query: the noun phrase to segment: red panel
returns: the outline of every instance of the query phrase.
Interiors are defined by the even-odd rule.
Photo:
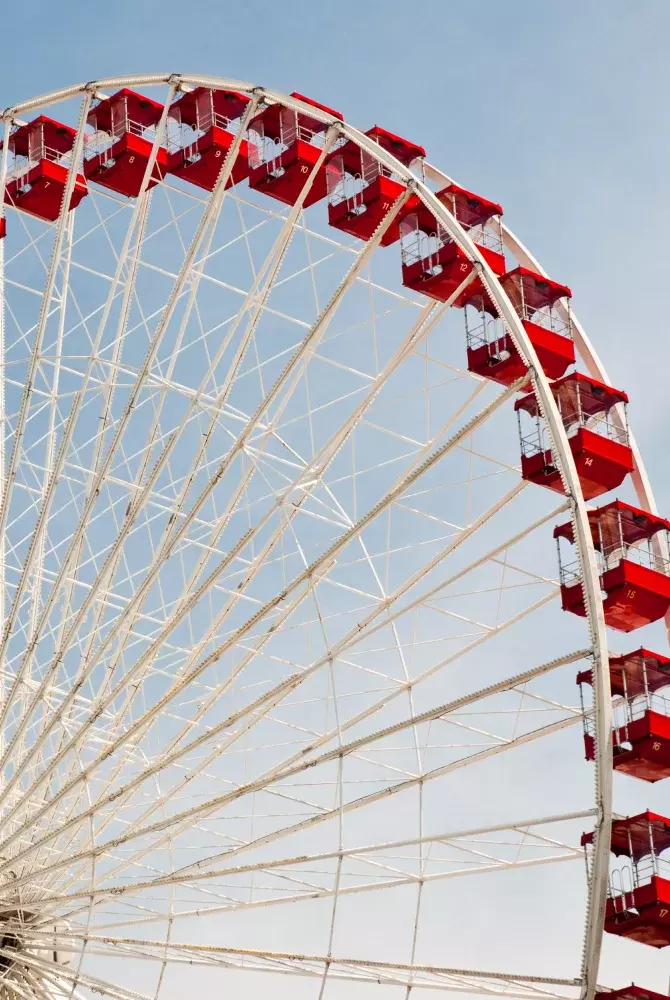
[[[652,710],[647,710],[643,716],[621,727],[617,731],[620,740],[634,742],[648,736],[656,737],[670,741],[670,717]]]
[[[657,907],[655,911],[649,911],[639,916],[632,913],[627,918],[611,916],[606,917],[604,924],[604,932],[621,936],[655,948],[663,948],[670,944],[670,928],[665,919],[666,907]]]
[[[650,854],[649,833],[649,826],[652,825],[655,851],[659,853],[670,847],[670,819],[654,812],[648,810],[640,814],[613,821],[611,851],[618,856],[624,855],[638,859]]]
[[[670,847],[670,819],[654,812],[647,810],[645,812],[629,817],[614,820],[612,824],[611,845],[611,851],[616,857],[625,856],[630,857],[637,861],[651,853],[650,840],[650,826],[651,824],[654,849],[657,854]],[[584,846],[593,843],[594,835],[592,831],[582,835],[580,845]]]
[[[643,717],[615,730],[614,752],[614,768],[642,780],[653,782],[670,776],[670,718],[648,710]],[[647,843],[645,853],[650,854],[648,826],[647,822]],[[620,744],[631,743],[631,749],[622,748]],[[657,846],[657,850],[662,850],[664,845],[660,842]]]
[[[474,265],[456,243],[450,242],[440,248],[428,258],[421,259],[409,265],[402,265],[402,280],[404,286],[442,302],[447,301],[467,276],[472,272]]]
[[[586,613],[583,599],[581,582],[566,586],[561,584],[561,593],[562,609],[570,612],[582,617],[586,617]]]
[[[619,485],[633,468],[633,462],[631,449],[617,442],[612,441],[585,428],[579,428],[576,434],[569,438],[570,447],[574,457],[584,497],[590,499],[608,492]],[[522,455],[521,462],[522,478],[560,493],[565,493],[559,473],[554,464],[551,449],[528,458]]]
[[[591,761],[595,760],[595,740],[593,736],[587,733],[584,733],[585,754],[585,758],[587,761]],[[582,844],[584,844],[584,840],[582,837]]]
[[[484,344],[475,348],[467,348],[467,366],[469,371],[507,386],[510,385],[528,371],[509,334],[505,334],[495,342],[490,344]]]
[[[663,529],[670,530],[670,521],[618,500],[614,500],[603,506],[589,511],[588,516],[595,548],[600,548],[600,538],[601,534],[606,549],[616,547],[620,540],[619,525],[619,514],[624,541],[630,544],[652,537],[656,532]],[[573,543],[572,525],[569,521],[554,528],[554,538],[563,537]]]
[[[44,144],[59,153],[63,154],[70,151],[74,143],[76,135],[76,129],[43,115],[26,124],[19,127],[10,135],[8,143],[10,149],[17,155],[29,156],[29,143],[30,137],[35,131],[40,130],[42,140]]]
[[[472,281],[455,301],[453,306],[462,308],[471,303],[478,298],[487,295],[486,289],[481,279],[478,277]],[[477,248],[480,252],[495,275],[499,277],[503,274],[506,264],[504,255],[493,250],[487,247],[476,244]]]
[[[618,736],[618,742],[613,740],[613,769],[631,776],[652,783],[670,776],[670,734],[659,735],[649,732],[649,726],[645,724],[643,733],[637,723],[645,720],[636,721],[615,731]],[[585,759],[592,762],[595,758],[595,740],[590,734],[584,733]],[[616,854],[629,854],[627,836],[625,849],[617,849],[614,831],[612,837],[612,851]],[[649,841],[648,824],[645,824],[643,839],[646,843],[646,849],[642,850],[641,855],[649,854]],[[582,839],[582,844],[592,843],[592,835],[586,835]],[[656,845],[658,850],[662,850],[669,845],[662,841]],[[627,749],[620,744],[630,742],[632,747]],[[655,832],[654,837],[655,844],[657,840]]]
[[[524,480],[550,489],[560,493],[564,493],[559,471],[553,463],[553,452],[549,449],[529,457],[521,455],[521,475]]]
[[[602,586],[608,595],[604,602],[605,621],[609,626],[621,631],[628,632],[662,618],[670,606],[670,578],[654,570],[639,565],[628,560],[623,560],[618,566],[602,575]]]
[[[648,691],[653,692],[670,684],[670,658],[642,647],[638,649],[622,655],[609,657],[611,688],[612,694],[629,698],[633,698]],[[576,679],[578,684],[593,684],[592,669],[579,672]]]
[[[370,240],[384,216],[395,200],[406,190],[405,186],[381,174],[356,196],[334,205],[328,204],[328,220],[330,225],[342,231],[366,241]],[[417,196],[411,196],[388,229],[380,242],[382,246],[389,246],[400,238],[399,224],[402,217],[416,208],[418,200]]]
[[[516,310],[520,312],[523,300],[527,312],[531,313],[539,309],[552,305],[561,298],[570,298],[572,294],[570,288],[562,285],[524,267],[518,267],[507,273],[502,281],[503,286]]]
[[[619,631],[628,632],[662,618],[670,606],[670,577],[627,560],[623,560],[618,566],[604,574],[601,579],[603,589],[608,592],[603,604],[606,625]],[[561,586],[562,608],[583,617],[585,613],[581,585]]]
[[[185,93],[171,106],[170,113],[178,111],[181,122],[196,128],[198,116],[198,100],[201,95],[209,92],[211,96],[211,108],[214,113],[230,120],[241,117],[251,99],[248,95],[238,93],[233,91],[213,90],[203,87],[197,87],[190,91]]]
[[[410,165],[415,159],[425,158],[426,152],[423,147],[390,132],[378,126],[375,126],[364,133],[369,137],[373,139],[385,150],[406,166]]]
[[[297,140],[290,147],[282,152],[272,163],[272,174],[270,170],[270,164],[263,164],[249,172],[249,183],[252,188],[277,199],[288,205],[295,205],[305,182],[321,153],[317,147],[302,140]],[[326,197],[326,178],[325,165],[321,165],[310,191],[304,203],[305,208]]]
[[[580,372],[573,372],[552,383],[551,390],[555,398],[561,402],[564,412],[575,413],[579,410],[586,416],[591,416],[605,412],[619,402],[628,402],[628,397],[626,393],[591,378]],[[523,410],[534,416],[538,414],[540,408],[533,392],[515,402],[515,410]],[[579,404],[577,400],[577,388],[584,390],[579,392]]]
[[[86,178],[128,197],[138,196],[153,144],[148,140],[126,132],[110,149],[86,161],[84,167]],[[168,159],[167,152],[163,147],[159,147],[154,169],[147,188],[151,188],[164,177],[168,169]]]
[[[667,778],[670,774],[670,763],[668,759],[668,752],[670,748],[670,743],[664,744],[665,760],[655,759],[652,754],[650,745],[637,746],[631,750],[615,753],[613,760],[613,766],[616,771],[627,774],[634,778],[651,783]]]
[[[293,109],[287,108],[280,103],[271,105],[252,118],[251,128],[262,129],[264,135],[276,139],[280,138],[281,132],[282,112],[294,115]],[[313,132],[323,132],[328,128],[328,124],[320,121],[302,112],[295,112],[293,119],[301,127]],[[343,117],[341,113],[294,91],[290,96],[316,108],[341,121]]]
[[[112,131],[112,111],[120,108],[122,114],[124,104],[128,118],[145,128],[156,124],[159,120],[163,111],[164,105],[154,100],[127,88],[123,88],[108,98],[104,99],[91,109],[87,119],[90,124],[94,124],[97,129],[108,132]]]
[[[551,380],[561,377],[570,365],[575,364],[575,350],[573,341],[568,337],[561,335],[529,321],[524,321],[523,326],[533,345],[545,373]]]
[[[513,342],[511,336],[505,334],[497,343],[496,353],[498,357],[502,354],[506,355],[499,360],[494,356],[490,345],[468,350],[468,370],[509,386],[526,372],[526,367]],[[574,344],[570,338],[562,336],[533,323],[524,321],[523,325],[536,351],[545,373],[550,378],[556,378],[563,374],[569,365],[575,362]]]
[[[600,528],[606,548],[617,544],[620,538],[619,529],[620,520],[624,541],[630,544],[652,537],[658,530],[665,529],[670,530],[670,522],[662,518],[623,502],[617,500],[591,513],[589,517],[589,521],[596,521]],[[594,530],[594,539],[599,540],[598,530]]]
[[[595,433],[582,426],[570,442],[584,496],[588,501],[620,486],[628,474],[633,471],[633,453],[628,446]]]
[[[192,144],[169,155],[167,167],[168,172],[202,188],[211,191],[214,187],[227,153],[236,138],[233,134],[224,129],[212,127]],[[248,152],[248,143],[242,140],[227,188],[239,183],[249,177]]]
[[[615,657],[610,657],[609,662],[612,694],[632,698],[644,693],[648,690],[652,692],[670,684],[670,658],[650,651],[643,647],[630,653]]]
[[[474,265],[455,242],[448,242],[428,258],[417,261],[410,265],[403,265],[402,272],[404,286],[443,302],[448,300],[465,278],[472,272]],[[480,278],[475,278],[459,297],[453,303],[455,307],[462,307],[473,298],[482,294],[483,286]],[[504,260],[503,256],[485,247],[477,247],[496,274],[500,274],[504,268]]]
[[[436,197],[440,200],[457,219],[460,224],[468,228],[485,224],[491,217],[503,215],[503,211],[501,206],[462,188],[458,185],[452,183],[436,193]]]
[[[637,888],[623,896],[607,899],[604,927],[606,932],[623,936],[654,947],[664,947],[670,944],[670,883],[665,880],[654,876],[650,883]]]
[[[375,139],[381,147],[389,152],[407,166],[416,158],[425,156],[425,149],[376,126],[365,133],[369,137]],[[351,139],[328,155],[327,162],[341,158],[344,171],[354,176],[359,175],[363,172],[363,162],[361,148]],[[419,212],[419,227],[428,232],[434,232],[436,228],[436,219],[425,207],[418,197],[413,197],[411,201],[412,209]],[[368,161],[372,154],[366,154]]]
[[[64,166],[49,160],[41,160],[24,176],[7,184],[5,195],[5,202],[44,221],[54,222],[59,216],[62,199],[67,181],[68,169]],[[68,210],[75,209],[88,192],[85,177],[78,173]]]

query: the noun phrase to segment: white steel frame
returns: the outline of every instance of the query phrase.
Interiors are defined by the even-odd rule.
[[[211,652],[203,641],[189,660],[183,687],[234,646],[239,636],[251,632],[267,615],[274,615],[273,628],[277,628],[301,601],[314,580],[327,568],[367,521],[398,497],[429,468],[455,447],[528,379],[539,402],[566,493],[565,509],[570,513],[579,561],[590,636],[589,650],[582,650],[571,658],[590,655],[594,662],[594,720],[596,738],[595,838],[590,878],[588,914],[580,981],[541,979],[497,972],[479,972],[417,965],[390,965],[328,955],[294,955],[233,949],[165,944],[144,939],[113,939],[131,956],[139,958],[143,949],[155,949],[156,953],[171,948],[176,956],[185,951],[188,963],[208,962],[216,950],[224,967],[255,963],[256,968],[275,972],[293,971],[322,980],[321,994],[326,975],[345,980],[380,980],[409,988],[446,989],[458,993],[472,988],[472,978],[482,980],[482,992],[495,994],[504,986],[504,996],[538,997],[547,995],[541,987],[579,986],[585,1000],[592,1000],[597,980],[608,875],[612,803],[612,709],[607,668],[609,663],[598,570],[587,519],[587,511],[565,430],[552,394],[533,347],[504,290],[468,234],[438,200],[426,182],[416,176],[357,129],[299,101],[234,79],[164,75],[111,78],[64,89],[16,105],[3,113],[6,136],[0,169],[0,205],[7,176],[7,137],[12,122],[57,102],[82,97],[77,137],[62,206],[67,204],[75,182],[76,166],[83,155],[83,128],[93,98],[122,86],[168,85],[170,95],[157,128],[151,159],[134,209],[118,267],[98,328],[98,342],[110,313],[114,293],[125,272],[134,276],[138,266],[138,242],[145,223],[150,193],[147,190],[171,101],[178,88],[201,86],[245,92],[252,98],[243,125],[247,124],[261,101],[280,104],[308,113],[327,126],[326,139],[318,165],[311,173],[296,206],[288,214],[264,269],[256,277],[233,329],[246,323],[243,344],[248,344],[284,259],[302,204],[320,164],[338,137],[350,138],[407,185],[407,194],[397,201],[373,238],[357,256],[347,276],[309,331],[299,351],[253,416],[225,461],[227,467],[249,445],[253,431],[263,424],[270,400],[299,373],[300,367],[313,353],[340,299],[355,280],[405,198],[416,193],[474,264],[528,369],[528,378],[502,393],[429,455],[422,453],[370,513],[351,525],[336,544],[310,565],[284,591],[262,606],[244,626]],[[48,271],[23,401],[16,428],[15,448],[7,458],[0,441],[0,468],[4,492],[0,506],[0,537],[4,538],[9,507],[8,500],[15,478],[18,450],[28,414],[29,398],[61,264],[62,248],[70,238],[67,212],[62,209],[55,229],[55,243]],[[146,372],[189,279],[192,280],[187,309],[190,313],[201,274],[197,265],[209,253],[214,222],[224,197],[224,190],[241,142],[241,130],[189,247],[143,369]],[[76,996],[76,985],[92,989],[101,988],[94,978],[72,966],[55,967],[39,957],[40,932],[37,927],[31,932],[31,953],[22,961],[23,970],[12,986],[12,996]],[[129,534],[146,498],[168,460],[175,441],[167,441],[160,463],[140,488],[137,480],[136,500],[129,506],[118,540],[99,570],[90,595],[58,637],[58,646],[63,652],[92,607],[98,590],[113,578],[122,544]],[[341,766],[344,757],[395,731],[416,726],[418,723],[454,710],[456,702],[411,714],[392,728],[347,742],[340,741],[336,749],[316,751],[327,744],[326,736],[316,740],[304,751],[285,761],[281,772],[283,778],[330,758]],[[62,471],[65,449],[51,455],[42,483],[42,510],[23,565],[23,574],[12,607],[3,609],[4,630],[1,642],[4,655],[25,589],[36,563],[43,564],[44,531],[50,496]],[[84,510],[81,536],[74,537],[52,591],[54,601],[61,592],[71,608],[71,585],[68,583],[68,568],[77,562],[86,528],[86,509],[92,509],[96,489],[109,471],[113,447],[106,458],[99,450],[88,476],[89,507]],[[6,825],[9,835],[3,839],[7,847],[25,838],[25,829],[19,821],[24,805],[15,793],[19,778],[41,746],[39,741],[26,750],[20,770],[0,789],[0,804],[8,808]],[[22,684],[29,693],[20,697],[32,698],[33,705],[45,698],[54,675],[47,675],[37,684],[31,680],[30,664],[34,645],[27,643],[26,653],[0,708],[0,727],[3,725]],[[412,348],[424,336],[449,305],[427,304],[399,352],[389,362],[379,381],[389,379]],[[294,481],[293,491],[307,490],[331,456],[341,448],[350,428],[379,390],[375,385],[317,463],[309,467]],[[177,605],[171,619],[134,667],[138,680],[153,653],[167,638],[205,590],[201,588]],[[607,382],[606,373],[574,314],[571,315],[576,346],[591,375]],[[209,498],[206,488],[196,506],[178,525],[177,521],[155,554],[154,565],[159,567],[162,554],[172,550]],[[653,494],[635,442],[630,438],[636,465],[633,481],[641,506],[654,512]],[[251,706],[251,716],[274,705],[304,680],[304,674],[288,680],[261,695]],[[73,854],[70,858],[71,881],[65,885],[67,896],[60,895],[55,886],[50,903],[81,899],[93,906],[91,890],[76,892],[77,862],[86,860],[83,854]],[[127,637],[134,609],[155,577],[148,577],[105,642],[109,645],[120,636]],[[139,718],[110,744],[111,750],[128,743],[129,734],[137,737],[138,744],[162,702]],[[545,273],[510,230],[503,226],[505,245],[519,263]],[[22,859],[34,856],[46,859],[43,851],[68,825],[46,834],[22,847]],[[571,660],[569,657],[519,674],[507,682],[511,688]],[[34,802],[44,791],[43,785],[72,746],[65,744],[50,768],[29,789]],[[126,330],[131,308],[134,277],[126,281],[118,330]],[[430,564],[431,570],[476,529],[476,523],[458,533]],[[251,725],[249,706],[235,717],[233,714],[220,723],[221,737],[235,725]],[[183,824],[193,823],[200,816],[206,817],[224,798],[206,802],[206,809],[184,810]],[[63,695],[58,711],[62,714],[74,711],[79,703],[79,687]],[[211,876],[211,866],[203,876],[197,863],[175,872],[173,881]],[[387,602],[389,610],[428,571],[426,566]],[[374,635],[377,615],[374,610],[358,625],[356,635]],[[0,747],[3,760],[17,745],[27,748],[25,728],[17,728],[12,745]],[[89,776],[87,769],[72,772],[66,790],[86,785]],[[431,165],[424,166],[426,180],[448,184],[451,179]],[[99,718],[123,691],[112,687],[99,704]],[[101,802],[92,802],[87,812],[73,811],[70,826],[89,816],[92,820]],[[138,997],[142,994],[119,986],[115,991],[103,984],[103,991],[118,998]],[[248,572],[255,573],[276,540],[275,536],[264,545]],[[229,554],[203,587],[211,587],[237,553]],[[0,295],[0,351],[4,362],[4,294]],[[156,819],[139,828],[157,834],[169,823]],[[458,765],[445,765],[416,779],[419,784]],[[330,658],[345,650],[353,637],[347,634],[330,652]],[[263,633],[250,639],[250,657],[265,644]],[[53,800],[38,806],[31,820],[48,816]],[[94,954],[96,945],[107,939],[88,933],[84,939]],[[91,671],[102,651],[83,650]],[[12,873],[16,887],[30,884],[30,874]],[[581,720],[580,714],[538,732],[537,735]],[[212,404],[213,413],[226,404],[227,387]],[[4,241],[0,241],[0,281],[4,283]],[[34,615],[31,630],[36,644],[41,625]],[[82,402],[78,397],[70,411],[73,424]],[[113,837],[109,845],[118,849],[124,843],[124,835]],[[4,876],[13,862],[0,859],[0,876]],[[550,818],[525,821],[524,828],[552,821]],[[194,751],[212,738],[196,738],[190,748]],[[5,560],[2,560],[1,600],[5,596]],[[229,866],[222,871],[250,870],[254,865]],[[347,852],[342,847],[332,855],[340,864]],[[502,746],[483,751],[475,757],[480,758],[500,751]],[[246,790],[244,785],[225,798],[232,801]],[[356,889],[317,890],[322,896]],[[231,370],[231,380],[245,348],[240,349]],[[467,834],[444,834],[440,839],[454,840]],[[114,441],[120,441],[124,424],[117,426]],[[4,414],[4,380],[0,389],[0,405]],[[42,624],[48,618],[49,602],[42,609]],[[345,807],[340,803],[340,813],[356,807],[356,800]],[[83,945],[81,939],[71,945],[75,955]],[[225,853],[226,861],[237,859],[237,851]],[[195,399],[200,399],[207,386],[207,377]],[[411,841],[389,842],[389,847],[403,846]],[[169,884],[171,879],[153,880],[152,885]],[[11,961],[13,955],[0,948],[0,955]],[[463,704],[483,696],[483,692],[472,695]],[[533,732],[516,742],[537,738]],[[155,809],[148,809],[144,815],[149,821]],[[63,864],[54,862],[52,868],[58,872]],[[52,870],[44,861],[43,874]],[[141,771],[143,781],[152,770]],[[493,858],[491,866],[505,864]],[[503,500],[522,489],[522,484]],[[565,859],[576,856],[569,850]],[[119,795],[110,796],[110,805]]]

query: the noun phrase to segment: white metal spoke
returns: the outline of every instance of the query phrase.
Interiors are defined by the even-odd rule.
[[[328,566],[337,554],[351,538],[356,537],[372,518],[377,516],[436,462],[456,446],[473,428],[488,418],[513,391],[513,386],[472,419],[455,435],[400,480],[386,496],[366,515],[321,556],[319,560],[304,571],[292,582],[291,589],[298,592],[293,605],[288,605],[282,614],[285,619],[298,603],[302,602],[307,593],[300,588],[324,565]],[[286,589],[282,594],[270,601],[259,611],[221,647],[217,649],[174,685],[172,689],[151,711],[152,716],[157,715],[174,696],[208,667],[212,662],[216,662],[226,650],[232,648],[247,632],[280,604],[289,593]],[[125,743],[135,731],[139,731],[146,722],[141,718],[120,739]],[[141,660],[124,680],[125,686],[132,681],[143,664]],[[78,784],[85,778],[79,774],[72,780]],[[113,690],[108,697],[108,702],[112,702],[117,693]],[[204,583],[208,588],[211,582],[211,576]],[[151,648],[144,657],[151,657]],[[60,794],[66,794],[68,786]],[[105,702],[98,711],[104,710]]]

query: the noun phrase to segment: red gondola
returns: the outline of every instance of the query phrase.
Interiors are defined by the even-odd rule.
[[[598,556],[601,587],[606,594],[603,603],[605,621],[612,628],[627,632],[662,618],[670,607],[670,567],[662,553],[654,548],[654,537],[664,532],[667,545],[670,522],[620,501],[615,500],[602,507],[589,511],[588,516],[594,545]],[[563,609],[581,616],[586,614],[579,568],[577,563],[567,565],[562,562],[559,543],[559,561]],[[574,542],[572,524],[568,522],[554,528],[554,538]]]
[[[629,443],[625,408],[628,398],[626,394],[580,373],[572,373],[553,383],[551,389],[557,404],[575,461],[584,497],[590,499],[617,488],[634,466],[632,452]],[[519,431],[521,446],[521,469],[523,479],[562,493],[564,488],[550,448],[547,444],[547,434],[535,394],[531,393],[518,400],[515,405],[519,420]],[[531,418],[530,427],[523,428],[522,413]],[[619,403],[623,412],[618,415],[612,411]]]
[[[611,872],[604,926],[606,932],[628,938],[653,947],[661,948],[670,944],[670,866],[662,854],[670,848],[670,820],[658,814],[648,811],[635,816],[614,821],[612,825],[611,851],[618,858],[628,859],[629,863]],[[588,848],[593,843],[593,832],[582,836],[582,845]]]
[[[373,155],[350,140],[329,156],[326,170],[328,194],[328,217],[330,225],[350,235],[366,241],[370,240],[389,208],[406,191],[406,186],[392,170],[378,161]],[[407,167],[425,157],[425,149],[378,126],[373,126],[365,134]],[[419,204],[418,196],[411,196],[381,239],[381,245],[388,246],[400,238],[399,220]]]
[[[415,210],[404,215],[401,224],[403,285],[443,302],[449,299],[476,266],[458,245],[447,230],[423,204]],[[502,207],[454,184],[450,184],[436,195],[470,237],[495,274],[500,277],[506,271],[502,239]],[[453,306],[462,307],[486,293],[480,277],[475,277],[454,301]]]
[[[575,352],[572,336],[569,305],[570,289],[526,268],[518,267],[503,276],[501,282],[534,347],[545,374],[552,379],[560,378],[575,361]],[[468,370],[509,386],[525,373],[526,367],[509,333],[502,329],[490,297],[486,294],[472,299],[473,310],[466,310],[466,330],[468,353]],[[472,317],[476,308],[477,318]]]
[[[86,155],[84,170],[86,178],[127,197],[138,197],[155,138],[155,128],[160,119],[164,109],[163,105],[134,91],[124,88],[108,98],[103,99],[89,112],[88,121],[93,130],[86,143]],[[165,146],[159,145],[155,163],[147,188],[151,188],[166,175],[168,163],[168,155]]]
[[[5,202],[42,220],[52,222],[59,217],[69,170],[69,158],[76,136],[76,129],[42,115],[12,132],[8,141],[8,148],[14,159],[6,184]],[[78,173],[75,182],[70,201],[69,210],[75,209],[88,192],[84,176]]]
[[[295,204],[309,175],[321,155],[323,135],[329,126],[305,112],[275,104],[266,108],[252,119],[249,131],[249,186],[291,206]],[[303,204],[306,208],[327,196],[325,162],[318,171]],[[341,113],[293,91],[290,96],[327,114],[336,120],[343,120]]]
[[[613,733],[613,769],[645,781],[654,782],[670,776],[670,703],[658,691],[670,685],[670,658],[642,648],[627,654],[609,658],[610,683],[612,695],[617,697]],[[587,760],[594,760],[595,746],[592,715],[584,713],[584,741]],[[579,686],[592,684],[592,670],[578,673],[577,680]]]
[[[199,87],[182,95],[172,106],[169,113],[170,127],[176,129],[176,148],[168,154],[168,169],[170,173],[209,191],[213,189],[227,153],[235,139],[241,117],[250,101],[248,96],[234,92]],[[242,139],[232,172],[226,186],[230,187],[247,179],[249,172],[249,146],[246,139]]]

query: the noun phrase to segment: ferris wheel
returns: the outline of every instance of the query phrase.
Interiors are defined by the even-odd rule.
[[[170,75],[105,80],[45,95],[5,111],[0,170],[1,536],[2,696],[0,700],[0,997],[109,997],[124,1000],[222,994],[303,998],[459,994],[527,1000],[588,997],[614,989],[625,1000],[647,1000],[658,995],[611,980],[600,962],[603,937],[645,948],[670,944],[670,881],[664,876],[670,821],[653,811],[625,815],[625,788],[670,777],[669,657],[624,634],[663,620],[670,607],[669,523],[659,514],[626,417],[627,393],[612,384],[570,307],[571,289],[551,278],[505,225],[501,205],[467,189],[427,161],[424,148],[377,125],[361,132],[336,111],[296,92],[287,96],[236,80]]]

